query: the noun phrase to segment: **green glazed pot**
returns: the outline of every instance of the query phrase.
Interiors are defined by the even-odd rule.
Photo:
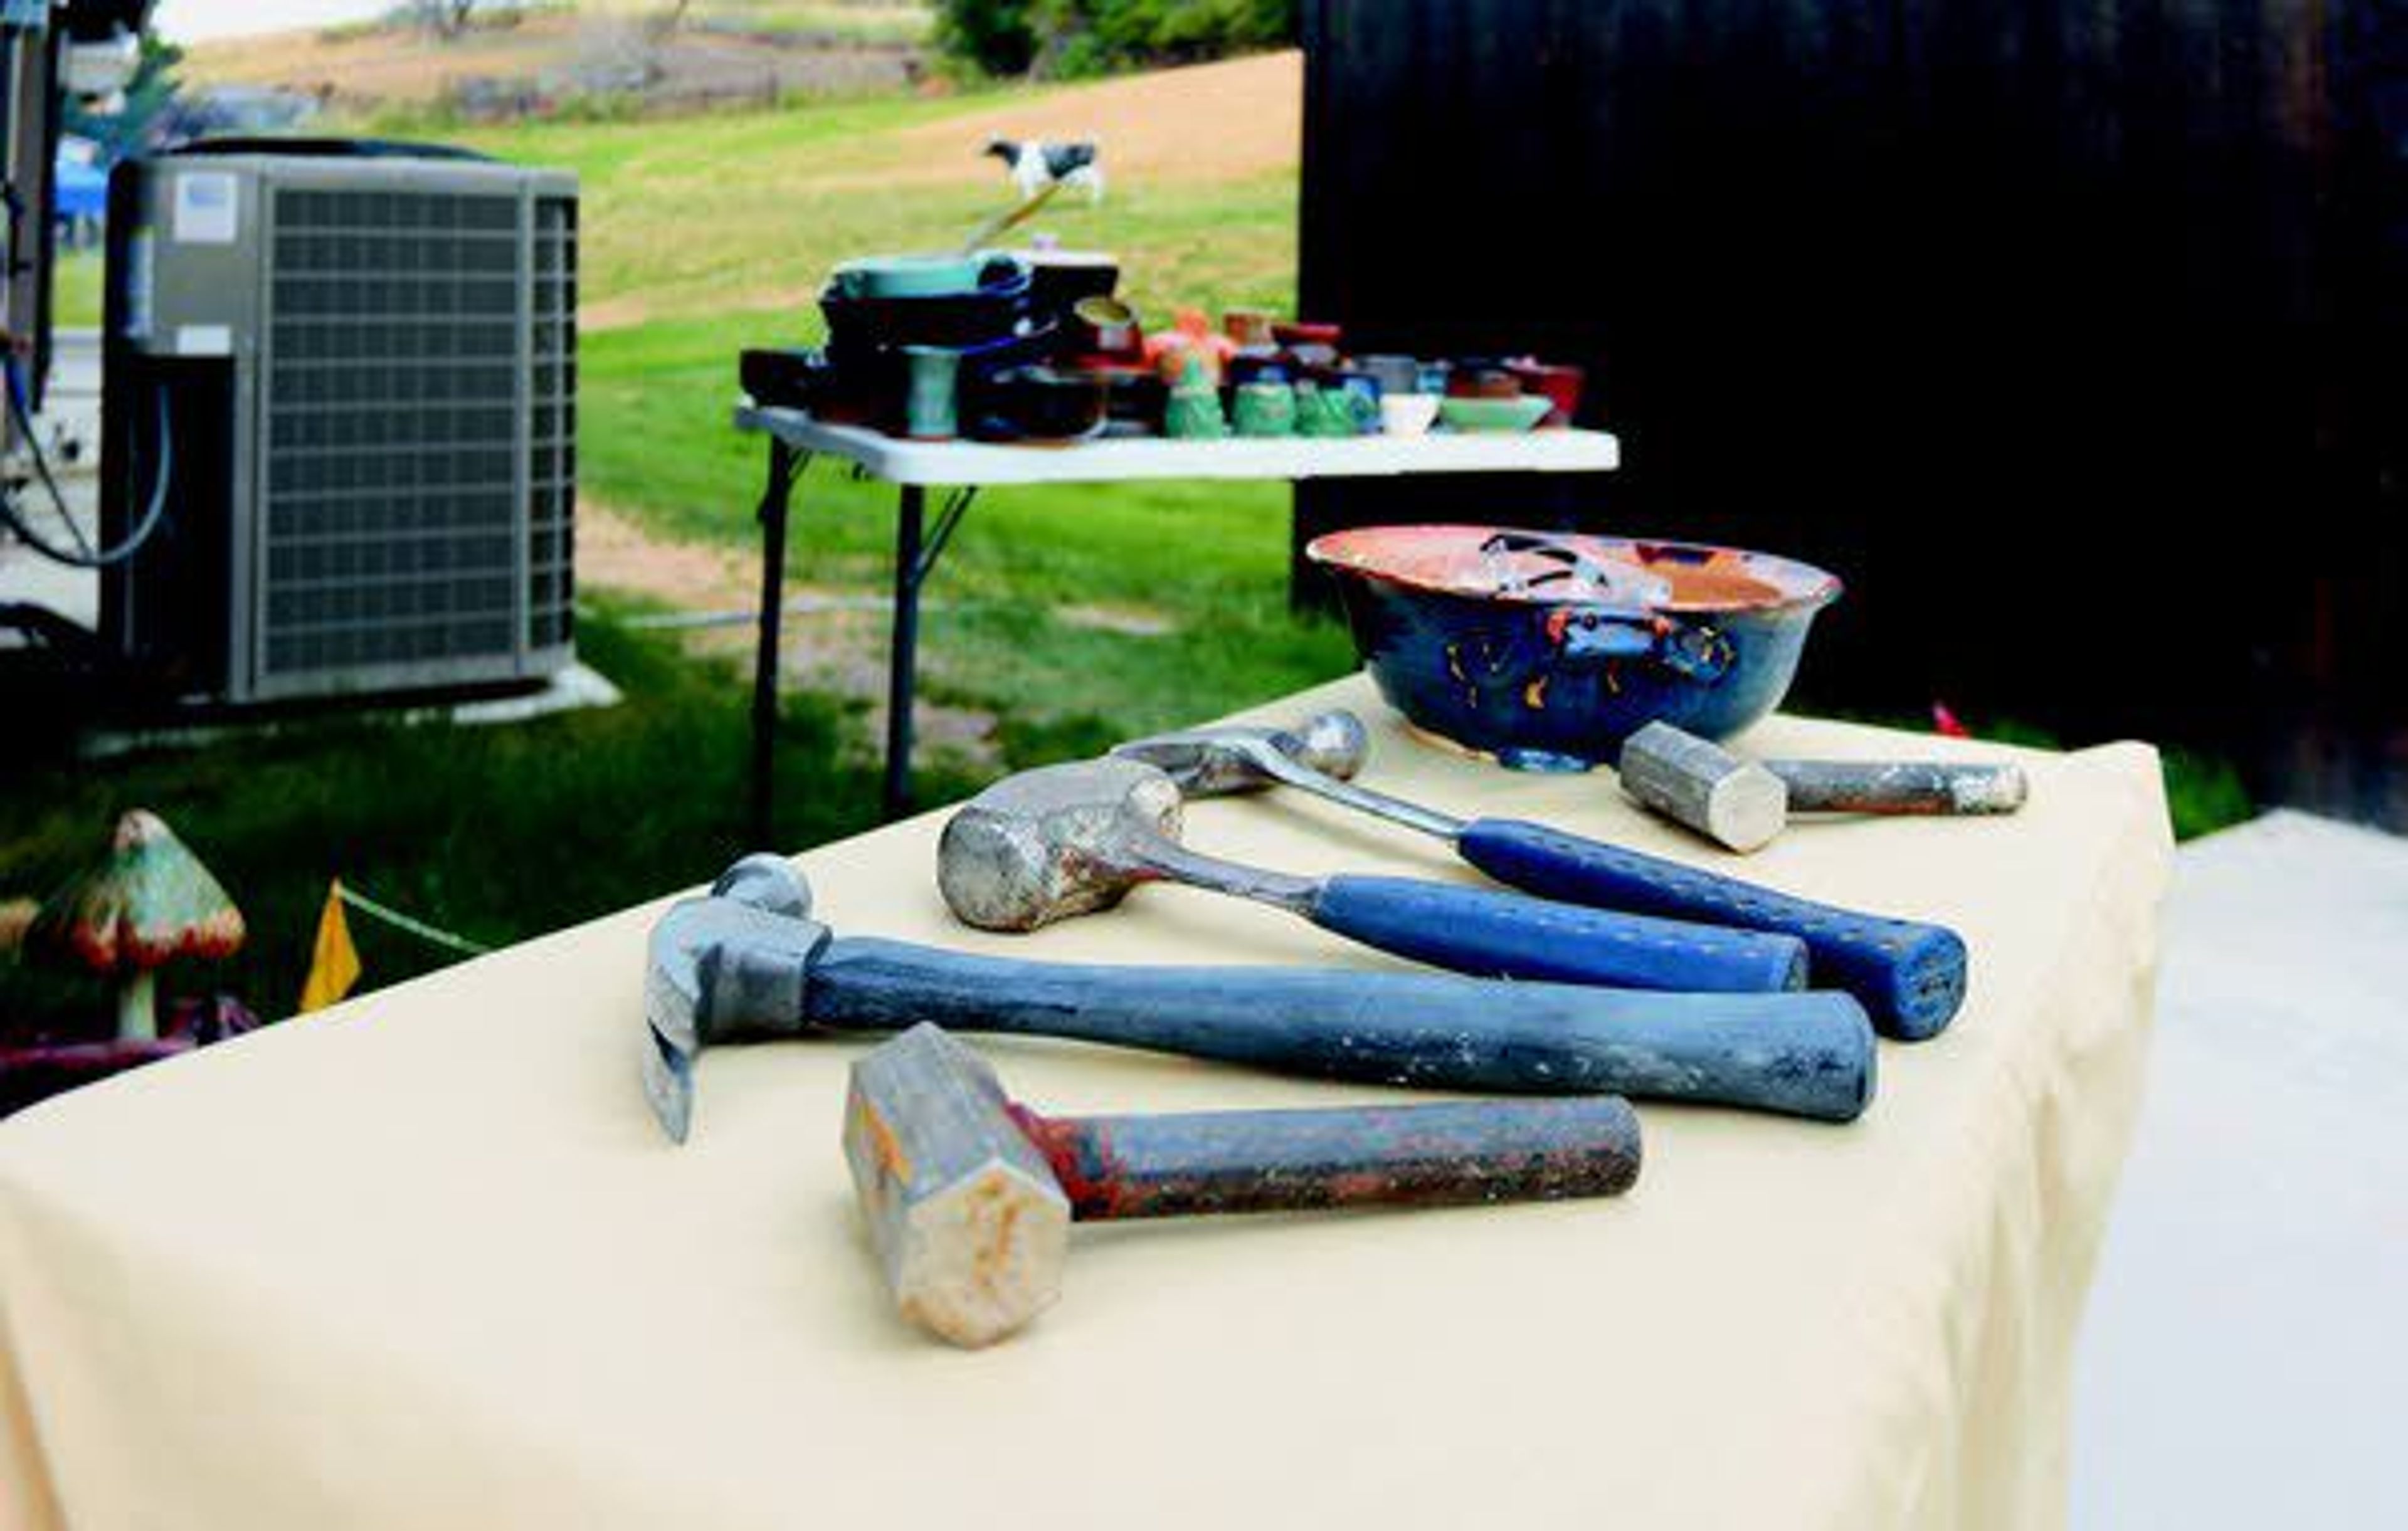
[[[1440,418],[1448,430],[1462,432],[1526,432],[1535,427],[1553,407],[1552,401],[1543,396],[1522,395],[1506,397],[1446,397],[1440,404]]]
[[[1240,385],[1236,391],[1234,414],[1236,432],[1240,436],[1284,436],[1297,433],[1297,400],[1293,390],[1285,383],[1254,382]]]
[[[963,295],[979,292],[984,273],[996,262],[1015,259],[990,250],[967,255],[936,253],[869,256],[843,263],[834,269],[831,279],[840,296],[855,299]]]

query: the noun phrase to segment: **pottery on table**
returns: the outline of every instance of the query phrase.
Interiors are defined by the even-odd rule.
[[[1436,395],[1419,393],[1384,393],[1380,400],[1381,428],[1384,434],[1406,437],[1421,436],[1426,434],[1437,420],[1440,401]]]
[[[1326,386],[1308,379],[1296,385],[1294,393],[1295,429],[1299,436],[1319,438],[1351,437],[1361,433],[1352,398],[1341,386]]]
[[[1007,258],[989,263],[973,285],[957,292],[914,295],[852,295],[833,279],[820,299],[831,351],[862,352],[883,347],[937,346],[963,349],[1003,339],[1028,323],[1044,322],[1031,318],[1030,278],[1025,268]]]
[[[831,272],[831,286],[839,296],[850,299],[954,296],[976,292],[987,283],[991,269],[1007,265],[1025,279],[1028,269],[1018,257],[1000,251],[985,250],[968,253],[926,253],[868,256],[842,263]]]
[[[1841,594],[1837,578],[1798,561],[1723,547],[1457,524],[1363,527],[1315,538],[1306,555],[1335,577],[1358,652],[1383,695],[1416,726],[1516,768],[1576,770],[1614,760],[1627,736],[1658,720],[1708,738],[1726,738],[1762,718],[1779,705],[1793,679],[1813,615]]]
[[[1240,351],[1227,358],[1224,367],[1225,380],[1235,388],[1252,383],[1274,383],[1285,387],[1297,380],[1291,365],[1275,352]]]
[[[1410,393],[1421,391],[1422,364],[1414,357],[1399,354],[1372,354],[1354,357],[1352,367],[1368,375],[1377,382],[1383,394]]]
[[[1584,371],[1578,366],[1525,360],[1508,364],[1506,370],[1513,377],[1525,394],[1541,396],[1551,400],[1552,408],[1539,423],[1541,428],[1559,428],[1570,425],[1579,407],[1584,381]]]
[[[1438,416],[1450,431],[1468,433],[1520,433],[1533,429],[1553,409],[1553,402],[1546,397],[1517,395],[1507,397],[1457,396],[1440,399]]]
[[[982,440],[1043,445],[1060,445],[1089,439],[1105,430],[1110,404],[1110,386],[1105,377],[1033,364],[999,372],[964,392],[964,408],[968,433]]]
[[[1014,252],[1029,271],[1031,280],[1030,302],[1034,311],[1066,318],[1082,299],[1110,296],[1115,292],[1120,272],[1118,259],[1110,253],[1053,249],[1035,249]]]
[[[1141,364],[1144,354],[1143,338],[1135,310],[1121,300],[1109,296],[1089,296],[1079,301],[1072,308],[1069,331],[1072,349],[1078,354],[1134,365]]]
[[[1236,388],[1233,416],[1236,434],[1241,436],[1267,437],[1293,436],[1297,429],[1297,392],[1285,383],[1258,381],[1242,383]]]
[[[1266,310],[1248,308],[1233,308],[1226,311],[1223,317],[1224,334],[1240,350],[1273,350],[1277,344],[1274,336],[1275,316]]]
[[[1523,391],[1520,381],[1501,365],[1484,361],[1464,361],[1455,365],[1448,375],[1443,392],[1448,398],[1508,398],[1520,396]]]
[[[948,349],[930,347],[906,347],[909,380],[905,407],[905,434],[915,440],[948,440],[957,434],[956,399],[960,353]]]
[[[1342,326],[1336,323],[1297,321],[1275,322],[1270,327],[1272,344],[1293,351],[1304,348],[1325,348],[1334,355],[1342,344]]]
[[[1211,377],[1205,356],[1192,351],[1185,355],[1180,376],[1168,390],[1164,414],[1164,435],[1175,439],[1223,439],[1228,435],[1229,425],[1221,402],[1220,390]]]
[[[1330,370],[1325,376],[1324,385],[1342,393],[1356,434],[1376,434],[1380,429],[1380,403],[1383,391],[1378,379],[1367,370],[1354,367]]]

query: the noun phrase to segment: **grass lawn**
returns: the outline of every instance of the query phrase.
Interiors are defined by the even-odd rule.
[[[96,328],[102,323],[104,260],[101,249],[95,248],[63,251],[56,265],[53,293],[53,322],[59,328]]]
[[[580,651],[625,691],[624,705],[500,727],[345,722],[307,723],[242,740],[101,764],[13,759],[0,789],[0,895],[43,895],[103,851],[116,815],[135,806],[160,809],[244,907],[251,932],[244,953],[215,972],[178,971],[162,992],[234,991],[270,1019],[291,1009],[306,970],[317,913],[332,877],[480,943],[498,947],[714,877],[742,846],[746,726],[741,682],[727,665],[696,663],[662,637],[631,632],[604,617],[581,627]],[[782,715],[779,843],[810,844],[869,826],[877,786],[867,768],[840,759],[838,710],[824,700],[796,698]],[[96,984],[58,981],[0,959],[0,1017],[16,1025],[107,1012]],[[369,988],[454,961],[448,952],[353,914]],[[961,793],[971,783],[937,775],[924,782],[932,793]]]

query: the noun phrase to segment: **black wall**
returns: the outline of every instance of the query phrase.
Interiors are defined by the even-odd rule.
[[[2308,3],[1680,3],[1676,0],[1309,0],[1301,309],[1347,323],[1354,349],[1537,352],[1592,369],[1591,421],[1622,433],[1628,470],[1599,483],[1315,487],[1299,499],[1299,527],[1435,515],[1566,522],[1754,544],[1825,564],[1851,586],[1809,650],[1803,701],[1912,711],[1941,696],[1972,718],[2017,716],[2082,738],[2143,733],[2242,751],[2273,790],[2369,812],[2408,804],[2408,623],[2402,618],[2408,522],[2400,481],[2408,401],[2403,249],[2408,249],[2408,7],[2391,0]]]

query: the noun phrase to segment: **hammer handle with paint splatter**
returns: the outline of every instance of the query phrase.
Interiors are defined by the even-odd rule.
[[[1637,1113],[1619,1096],[1558,1099],[1134,1116],[1053,1118],[1011,1107],[1024,1131],[1049,1161],[1076,1217],[1082,1221],[1366,1206],[1426,1207],[1587,1197],[1619,1194],[1635,1183],[1641,1161]]]
[[[1769,761],[1765,766],[1787,786],[1789,811],[1898,815],[1988,815],[2013,813],[2022,807],[2028,792],[2024,771],[2014,764],[1979,765],[1925,762]]]

